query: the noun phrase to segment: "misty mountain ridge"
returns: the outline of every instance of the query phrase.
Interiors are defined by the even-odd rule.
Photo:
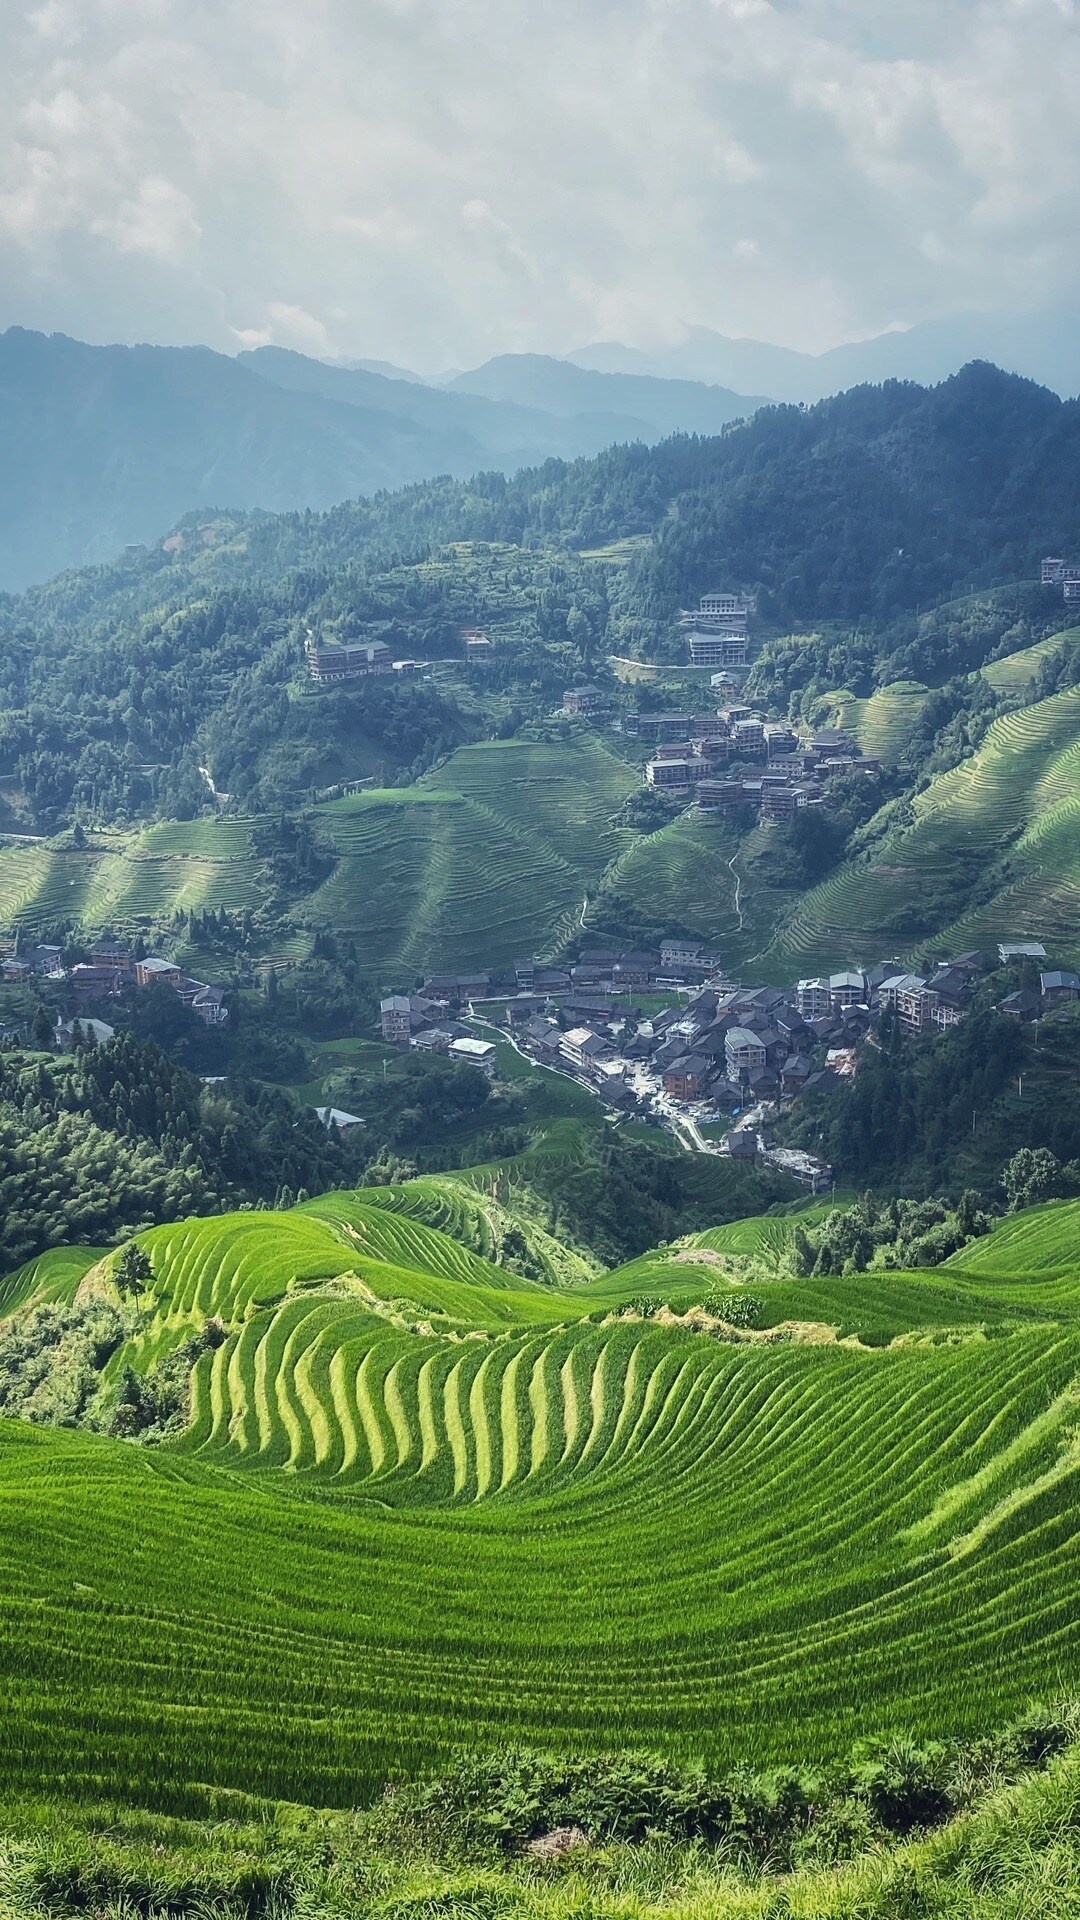
[[[444,474],[463,479],[488,468],[510,473],[554,459],[573,459],[619,442],[653,442],[682,427],[709,432],[752,409],[754,403],[701,386],[696,404],[681,382],[665,408],[662,381],[591,373],[569,367],[555,374],[524,368],[505,393],[440,389],[398,370],[394,378],[359,364],[330,364],[270,346],[229,357],[204,347],[92,346],[70,338],[13,328],[0,335],[0,420],[7,457],[0,480],[0,589],[14,589],[156,539],[186,513],[209,507],[269,510],[318,509]],[[559,405],[548,408],[527,401],[544,383]]]
[[[765,392],[778,402],[810,403],[858,385],[899,378],[934,385],[976,358],[1037,381],[1066,398],[1080,394],[1080,317],[1073,307],[1055,307],[1022,317],[974,313],[885,332],[867,340],[842,344],[815,355],[749,338],[731,337],[703,326],[691,327],[681,344],[650,352],[614,342],[598,342],[569,353],[568,361],[587,370],[728,385],[745,392]]]

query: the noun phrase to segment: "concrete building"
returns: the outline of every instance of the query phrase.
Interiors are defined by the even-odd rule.
[[[601,690],[593,684],[580,687],[567,689],[563,696],[562,705],[564,712],[590,717],[602,713],[606,708],[607,703]]]
[[[697,785],[707,773],[709,762],[691,757],[673,757],[669,759],[655,759],[648,762],[646,768],[646,780],[649,785],[660,790],[675,792],[685,791]]]
[[[181,977],[181,969],[176,965],[158,956],[148,956],[135,962],[135,981],[138,988],[142,989],[156,983],[162,983],[175,989],[179,984]]]
[[[735,752],[754,755],[760,752],[764,745],[764,725],[761,717],[751,714],[734,721],[731,731]]]
[[[599,1060],[610,1056],[613,1051],[609,1043],[596,1034],[592,1029],[583,1026],[571,1029],[562,1035],[559,1050],[566,1062],[584,1071]]]
[[[452,1031],[437,1027],[427,1027],[410,1036],[409,1044],[411,1048],[422,1053],[444,1055],[448,1053],[453,1037]]]
[[[796,1008],[802,1019],[809,1020],[828,1015],[832,1010],[832,998],[830,980],[824,977],[812,977],[799,980],[796,987]]]
[[[494,1077],[496,1063],[496,1049],[494,1044],[468,1035],[451,1041],[448,1050],[448,1058],[477,1068],[489,1078]]]
[[[895,1010],[901,1028],[913,1036],[918,1036],[932,1028],[934,1009],[937,1004],[937,996],[930,990],[924,977],[912,974],[903,974],[883,982],[878,991],[879,1006],[884,1010]]]
[[[386,674],[393,672],[393,657],[391,648],[381,641],[322,645],[310,639],[304,649],[309,675],[313,683],[323,685],[355,678]]]
[[[703,779],[696,784],[696,803],[699,809],[708,812],[726,812],[739,805],[743,799],[740,780],[734,779],[718,780],[712,779]]]
[[[737,1084],[752,1073],[762,1070],[766,1064],[766,1048],[757,1034],[744,1027],[737,1026],[730,1029],[725,1036],[725,1067],[728,1078]]]
[[[411,1004],[408,996],[395,994],[383,998],[380,1003],[380,1024],[383,1039],[394,1045],[408,1045],[411,1032]]]
[[[1016,961],[1028,960],[1045,962],[1047,957],[1045,948],[1039,943],[1030,941],[1000,943],[998,947],[999,963],[1004,966]]]
[[[209,1027],[221,1027],[227,1024],[229,1019],[229,1010],[225,1003],[225,990],[218,986],[202,985],[191,998],[190,1003],[193,1012],[202,1023]]]
[[[841,971],[831,975],[829,979],[829,990],[831,1005],[834,1010],[843,1011],[853,1006],[865,1003],[867,994],[867,987],[865,977],[860,971]]]
[[[745,632],[696,631],[689,634],[689,650],[691,664],[698,667],[715,667],[719,668],[742,667],[748,665],[748,641]]]

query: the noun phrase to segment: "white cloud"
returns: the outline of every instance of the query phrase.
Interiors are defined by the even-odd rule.
[[[558,351],[597,336],[654,344],[698,324],[814,348],[908,319],[1075,293],[1073,214],[1080,185],[1080,53],[1073,0],[914,0],[890,10],[857,0],[394,0],[321,0],[301,12],[283,0],[0,0],[0,321],[55,326],[88,336],[273,340],[323,354],[372,354],[434,367],[516,347]]]

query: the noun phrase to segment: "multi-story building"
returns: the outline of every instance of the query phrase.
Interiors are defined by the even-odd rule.
[[[860,971],[841,971],[831,975],[828,983],[832,1010],[842,1011],[865,1002],[867,991],[865,976]]]
[[[382,999],[380,1005],[380,1021],[382,1036],[388,1043],[396,1045],[408,1045],[411,1032],[411,1004],[408,995],[393,994]]]
[[[563,694],[562,707],[565,712],[590,717],[600,714],[605,710],[607,704],[602,691],[593,684],[579,687],[567,689]]]
[[[878,991],[878,1002],[882,1010],[895,1010],[901,1029],[915,1037],[929,1030],[934,1023],[933,1016],[938,1003],[937,996],[929,987],[924,977],[912,974],[903,974],[884,981]]]
[[[692,632],[689,636],[689,649],[691,665],[702,667],[725,667],[746,666],[748,662],[748,640],[745,632],[706,632]]]
[[[763,723],[760,717],[751,714],[736,720],[732,727],[732,737],[736,752],[756,754],[761,752],[764,744],[764,732]]]
[[[390,647],[382,642],[357,642],[345,644],[322,645],[312,640],[306,644],[305,652],[310,679],[316,684],[329,684],[353,678],[393,673],[393,656]]]
[[[142,990],[153,984],[161,983],[177,989],[181,978],[181,970],[177,965],[157,956],[148,956],[140,960],[136,960],[134,968],[136,986]]]
[[[799,980],[796,987],[796,1009],[805,1021],[825,1016],[832,1012],[832,1001],[830,981],[824,977],[813,977]]]
[[[708,770],[708,763],[700,759],[679,757],[667,759],[655,759],[648,762],[646,768],[646,779],[648,784],[656,788],[671,792],[685,791],[699,783]]]
[[[763,736],[770,760],[796,752],[797,739],[792,729],[785,723],[766,722],[763,727]]]
[[[562,1035],[559,1051],[570,1064],[585,1071],[599,1060],[610,1057],[612,1050],[611,1045],[587,1027],[572,1028]]]
[[[680,612],[680,624],[707,631],[734,634],[745,634],[750,616],[756,609],[756,602],[753,596],[742,593],[713,591],[702,595],[697,611],[685,610]]]
[[[451,1041],[448,1050],[448,1056],[451,1060],[477,1068],[490,1079],[494,1077],[496,1062],[496,1048],[494,1044],[471,1036],[464,1036]]]
[[[694,1100],[699,1098],[704,1091],[713,1067],[713,1061],[708,1057],[700,1054],[688,1053],[681,1055],[669,1064],[663,1075],[663,1085],[666,1093],[679,1100]]]
[[[660,743],[664,741],[688,740],[692,716],[687,713],[650,713],[628,714],[624,722],[624,729],[629,736],[638,738],[647,743]]]
[[[707,779],[698,782],[695,791],[696,804],[702,811],[727,811],[739,805],[742,799],[741,782],[736,779]]]
[[[766,1048],[758,1035],[744,1027],[737,1026],[730,1029],[725,1036],[725,1065],[728,1078],[738,1085],[744,1077],[764,1068],[766,1063]]]

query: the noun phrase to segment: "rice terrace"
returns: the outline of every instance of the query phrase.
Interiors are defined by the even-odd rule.
[[[62,1777],[66,1792],[198,1813],[219,1788],[330,1805],[350,1804],[461,1749],[509,1739],[588,1751],[646,1747],[678,1759],[827,1762],[847,1750],[868,1712],[881,1729],[979,1731],[1068,1682],[1078,1590],[1076,1425],[1080,1375],[1075,1205],[1048,1207],[984,1240],[970,1264],[831,1287],[755,1273],[761,1331],[722,1334],[748,1255],[669,1249],[571,1290],[525,1282],[425,1221],[434,1195],[423,1186],[314,1201],[286,1216],[237,1215],[157,1229],[142,1241],[154,1270],[146,1322],[109,1365],[150,1368],[182,1340],[214,1332],[195,1368],[188,1426],[154,1453],[75,1433],[7,1427],[4,1438],[4,1772],[11,1784]],[[38,1265],[5,1301],[110,1290],[114,1255]]]

